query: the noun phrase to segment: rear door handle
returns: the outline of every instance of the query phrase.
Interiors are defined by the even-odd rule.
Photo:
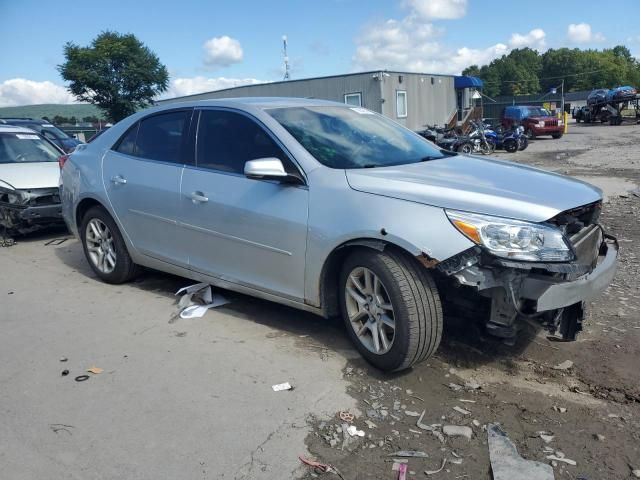
[[[193,203],[205,203],[209,201],[208,197],[206,197],[204,193],[199,191],[195,191],[190,194],[190,197]]]
[[[111,177],[111,182],[115,184],[126,184],[127,182],[127,180],[123,177],[119,175],[118,175]]]

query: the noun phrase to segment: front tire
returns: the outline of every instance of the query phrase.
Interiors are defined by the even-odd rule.
[[[472,143],[470,142],[465,142],[463,143],[457,147],[456,151],[460,153],[466,154],[470,154],[473,153],[474,147]]]
[[[139,267],[132,261],[123,238],[115,222],[104,208],[95,206],[89,209],[82,218],[80,233],[85,255],[89,264],[94,272],[101,280],[111,284],[119,284],[129,281],[139,273]]]
[[[373,250],[361,249],[349,256],[343,266],[340,277],[339,290],[341,311],[350,338],[364,358],[379,369],[386,371],[398,371],[406,369],[432,355],[440,343],[443,325],[443,316],[440,300],[434,281],[424,267],[407,255],[390,251],[381,252]]]

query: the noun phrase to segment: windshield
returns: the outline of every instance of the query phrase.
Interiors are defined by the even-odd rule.
[[[43,126],[42,124],[42,129],[43,133],[50,134],[59,139],[65,139],[70,138],[66,133],[54,126],[49,124],[44,124]]]
[[[527,117],[546,116],[552,116],[551,112],[544,108],[538,107],[530,107],[528,108],[528,112],[526,115]]]
[[[0,164],[17,163],[52,162],[57,161],[60,154],[56,149],[38,135],[26,133],[0,133]]]
[[[412,163],[441,158],[448,156],[434,145],[411,131],[388,119],[363,108],[356,107],[352,108],[327,106],[314,106],[270,109],[266,111],[275,119],[313,156],[326,167],[342,169],[380,167]]]

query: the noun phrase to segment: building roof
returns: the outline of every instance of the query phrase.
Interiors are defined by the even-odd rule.
[[[467,88],[483,88],[483,82],[480,78],[471,76],[456,76],[454,81],[454,85],[456,89]]]
[[[453,77],[453,75],[427,73],[421,72],[415,72],[393,71],[381,69],[383,70],[376,70],[333,75],[325,76],[311,77],[299,79],[277,81],[271,82],[255,83],[233,87],[204,92],[182,96],[159,100],[156,103],[161,103],[174,100],[179,98],[184,99],[192,97],[214,93],[243,89],[265,85],[275,85],[316,80],[320,80],[352,76],[366,75],[368,74],[373,75],[381,72],[390,74],[407,75],[437,76],[440,77]]]

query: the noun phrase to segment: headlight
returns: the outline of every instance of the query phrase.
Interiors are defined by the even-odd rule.
[[[537,123],[537,126],[541,128],[543,128],[545,126],[545,122],[543,121],[541,121]]]
[[[11,190],[0,188],[0,201],[11,204],[19,204],[23,202],[23,198],[22,193],[16,190]]]
[[[558,229],[545,225],[498,217],[447,210],[446,214],[455,227],[468,238],[477,244],[483,246],[491,253],[497,256],[515,260],[541,262],[570,261],[574,259],[574,255],[563,235]]]

